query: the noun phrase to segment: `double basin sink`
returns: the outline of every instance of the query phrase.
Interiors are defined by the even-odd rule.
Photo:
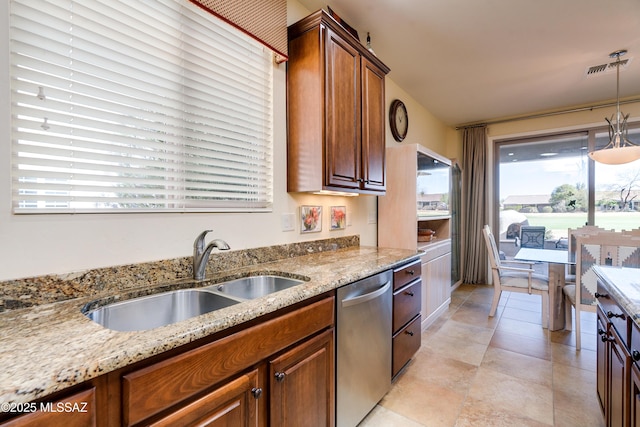
[[[249,300],[271,294],[301,284],[302,280],[274,275],[257,275],[214,284],[207,287],[175,290],[131,299],[106,305],[90,310],[83,309],[83,313],[90,319],[106,328],[118,331],[140,331],[168,325]]]

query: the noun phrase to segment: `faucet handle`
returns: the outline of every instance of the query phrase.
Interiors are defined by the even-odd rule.
[[[205,238],[208,233],[212,232],[212,230],[204,230],[204,231],[200,233],[197,237],[194,242],[194,250],[200,251],[200,252],[204,251],[204,246]]]

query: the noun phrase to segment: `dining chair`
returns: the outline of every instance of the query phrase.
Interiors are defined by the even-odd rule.
[[[543,328],[548,328],[549,312],[549,286],[548,277],[534,273],[533,266],[533,262],[510,260],[501,260],[499,254],[497,246],[489,225],[485,225],[483,229],[483,233],[488,252],[494,288],[494,294],[492,304],[489,315],[491,318],[495,315],[502,291],[514,292],[541,295],[542,299],[542,324]],[[511,264],[515,266],[506,265],[504,264]]]
[[[596,301],[595,295],[597,287],[597,278],[593,270],[593,265],[607,265],[640,268],[640,229],[629,232],[597,229],[586,229],[586,234],[575,233],[576,277],[575,283],[569,284],[563,287],[563,292],[565,308],[565,330],[572,330],[572,323],[571,312],[573,307],[575,327],[576,350],[581,350],[580,311],[595,311]]]
[[[545,238],[546,228],[543,226],[533,226],[523,225],[520,229],[519,247],[524,248],[533,248],[544,249],[545,243]]]
[[[567,264],[565,275],[565,283],[571,283],[575,284],[576,280],[576,275],[575,271],[576,267],[575,263],[576,261],[576,236],[581,235],[591,235],[606,231],[605,229],[597,226],[585,225],[575,229],[568,228],[567,243],[568,257],[572,264]],[[616,230],[607,230],[613,232]]]

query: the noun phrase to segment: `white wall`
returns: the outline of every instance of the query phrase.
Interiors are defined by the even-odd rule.
[[[0,281],[46,274],[63,273],[94,268],[187,256],[191,256],[193,240],[199,232],[205,229],[214,229],[213,237],[225,239],[233,249],[240,249],[358,234],[362,245],[376,245],[377,237],[376,225],[368,219],[376,216],[376,198],[372,196],[336,197],[287,194],[286,186],[286,64],[280,65],[275,73],[275,121],[274,180],[275,186],[273,212],[244,214],[221,213],[211,214],[156,214],[12,215],[10,195],[11,188],[10,97],[8,55],[8,29],[6,24],[0,26],[0,118],[0,243]],[[304,204],[322,205],[325,209],[322,232],[302,235],[296,223],[296,231],[281,232],[281,214],[294,213],[299,218],[298,207]],[[347,230],[329,231],[328,208],[334,205],[347,205]],[[290,22],[296,21],[308,13],[295,1],[289,1]],[[8,23],[8,1],[0,2],[0,21]]]

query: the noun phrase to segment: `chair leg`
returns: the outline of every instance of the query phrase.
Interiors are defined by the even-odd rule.
[[[494,289],[494,294],[492,304],[489,315],[490,317],[494,317],[496,313],[497,308],[501,295],[502,290]]]
[[[547,291],[546,293],[542,293],[542,327],[546,329],[548,329],[549,323],[549,295]]]
[[[572,307],[573,307],[569,299],[566,295],[563,295],[564,300],[565,322],[565,328],[563,329],[570,331],[572,330]]]
[[[578,302],[576,300],[575,313],[575,323],[576,345],[576,351],[580,350],[581,348],[581,338],[580,317],[580,311]]]

